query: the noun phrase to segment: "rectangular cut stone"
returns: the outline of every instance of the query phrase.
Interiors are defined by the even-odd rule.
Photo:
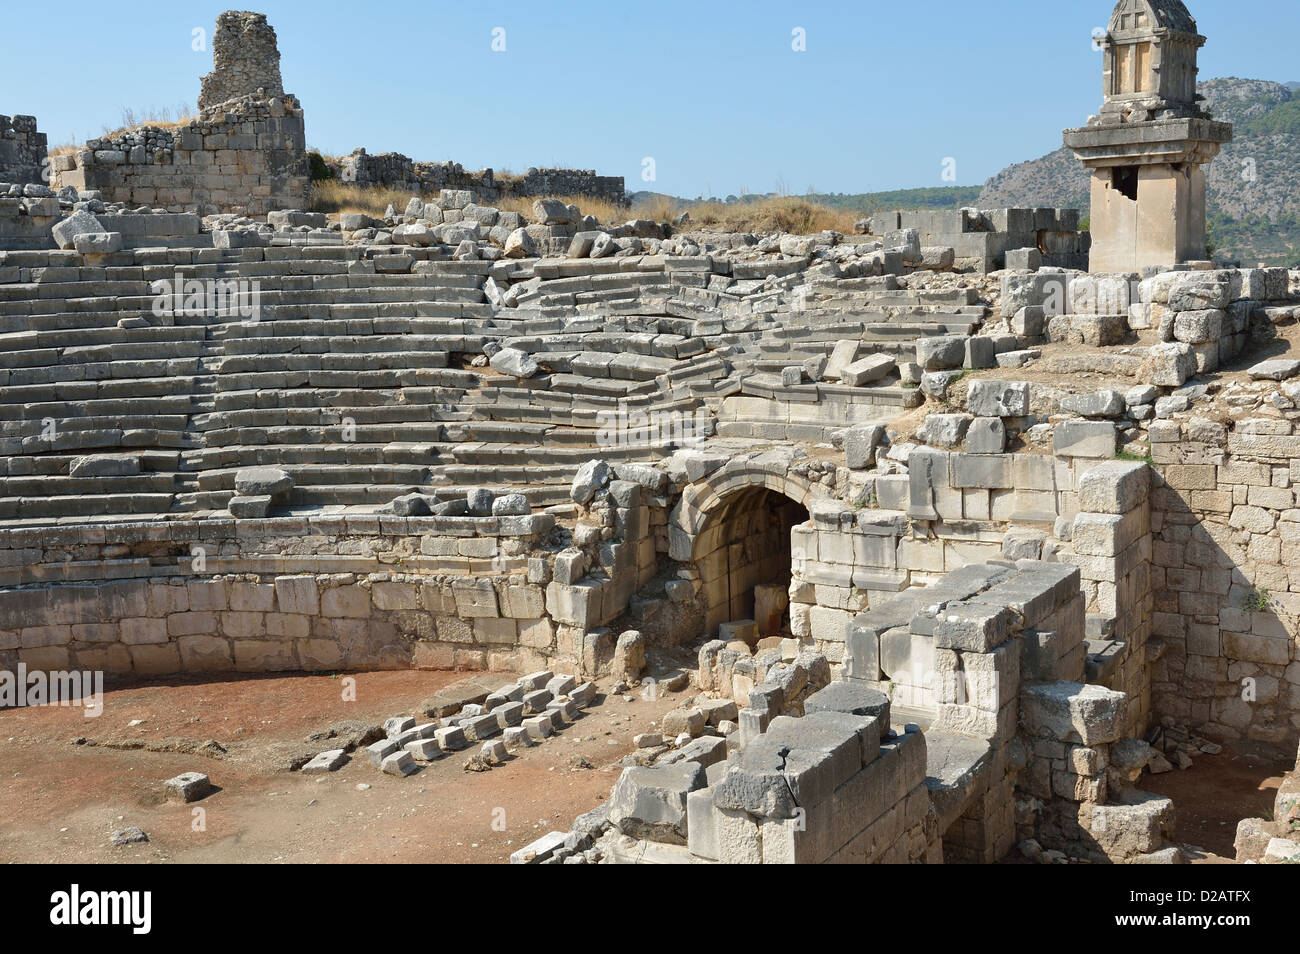
[[[1056,425],[1053,434],[1054,453],[1058,456],[1110,459],[1114,457],[1117,449],[1117,434],[1114,424],[1107,421],[1066,421]]]
[[[1145,501],[1149,493],[1151,481],[1150,468],[1143,462],[1109,461],[1093,467],[1083,473],[1079,482],[1079,511],[1112,514],[1126,514]]]

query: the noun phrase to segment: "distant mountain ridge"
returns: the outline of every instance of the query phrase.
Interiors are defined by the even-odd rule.
[[[1244,261],[1292,265],[1300,261],[1300,94],[1300,84],[1224,77],[1197,84],[1206,109],[1214,119],[1234,123],[1234,141],[1226,145],[1208,169],[1208,202],[1212,241],[1219,255]],[[987,181],[977,203],[982,208],[1047,206],[1089,208],[1089,174],[1064,146],[1042,158],[1010,166]]]

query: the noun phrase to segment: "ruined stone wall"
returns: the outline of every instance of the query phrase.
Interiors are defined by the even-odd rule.
[[[233,100],[254,96],[264,100],[284,96],[276,34],[263,13],[228,11],[218,17],[213,37],[214,70],[202,78],[198,106],[202,113]]]
[[[47,155],[47,136],[38,131],[36,117],[19,114],[12,117],[0,115],[0,182],[23,184],[44,183],[48,178],[45,166]]]
[[[531,168],[524,176],[497,178],[491,168],[473,172],[454,162],[417,162],[399,153],[368,154],[362,147],[336,163],[335,173],[341,181],[367,188],[387,188],[419,195],[432,195],[443,189],[472,191],[478,199],[489,202],[510,196],[528,197],[577,196],[627,204],[624,177],[599,176],[592,170]]]
[[[656,539],[666,547],[664,501],[641,500],[641,484],[613,479],[607,467],[602,484],[586,500],[573,534],[557,531],[553,515],[408,517],[386,514],[174,521],[78,529],[32,528],[0,531],[0,666],[24,663],[31,669],[100,669],[110,674],[416,667],[478,669],[536,668],[560,658],[593,673],[607,668],[615,652],[613,634],[604,626],[626,613],[631,596],[656,573]],[[659,489],[667,476],[645,465],[621,465]]]
[[[549,514],[508,518],[381,518],[288,518],[246,521],[192,521],[83,530],[30,529],[8,531],[0,557],[0,654],[11,667],[21,661],[31,669],[99,669],[111,674],[423,667],[433,668],[504,669],[535,664],[557,653],[556,629],[548,617],[542,580],[549,571],[541,540],[554,524]]]
[[[885,236],[897,230],[917,229],[921,245],[928,247],[952,247],[957,265],[985,272],[1006,268],[1035,268],[1042,265],[1086,270],[1088,262],[1089,233],[1079,231],[1080,214],[1078,209],[1025,209],[914,211],[877,213],[869,219],[870,234]]]
[[[1300,436],[1294,433],[1294,410],[1233,422],[1199,417],[1154,422],[1151,427],[1152,455],[1158,476],[1153,494],[1154,634],[1167,649],[1153,669],[1154,709],[1217,739],[1247,739],[1292,745],[1300,735],[1300,591],[1300,511],[1297,507],[1293,468],[1300,459]]]
[[[309,180],[302,109],[292,96],[265,101],[246,99],[230,105],[229,111],[214,113],[173,130],[147,126],[107,139],[90,140],[77,155],[58,157],[52,162],[56,189],[66,186],[99,191],[103,200],[179,212],[265,214],[271,210],[304,208],[308,200]]]
[[[611,796],[609,820],[626,834],[645,834],[686,845],[689,856],[731,864],[942,863],[939,823],[926,788],[926,739],[915,725],[896,733],[890,729],[889,701],[880,693],[836,682],[806,696],[798,717],[769,714],[780,710],[788,690],[804,686],[808,675],[805,655],[788,664],[776,664],[753,694],[741,722],[742,744],[729,760],[711,764],[706,772],[688,761],[683,823],[675,830],[646,832],[634,796],[638,790],[680,770],[677,766],[626,770]],[[784,766],[784,773],[769,770],[774,763]]]

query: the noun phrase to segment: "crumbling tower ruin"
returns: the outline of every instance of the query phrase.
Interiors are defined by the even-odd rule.
[[[1232,124],[1211,121],[1196,105],[1197,50],[1206,42],[1182,0],[1120,0],[1112,15],[1103,46],[1104,101],[1099,115],[1090,117],[1087,126],[1065,131],[1064,142],[1091,171],[1091,272],[1136,272],[1147,266],[1170,265],[1206,257],[1206,176],[1204,167],[1232,137]]]
[[[214,70],[202,78],[198,105],[200,112],[205,112],[223,103],[246,96],[257,95],[261,100],[284,95],[276,33],[264,14],[239,11],[227,11],[218,17],[213,38]]]
[[[276,34],[262,13],[226,12],[219,16],[214,34],[214,70],[202,78],[198,120],[174,127],[142,126],[88,141],[74,156],[58,156],[51,161],[52,186],[98,191],[103,200],[179,213],[264,215],[272,210],[301,209],[307,203],[310,183],[303,110],[296,97],[283,91]]]

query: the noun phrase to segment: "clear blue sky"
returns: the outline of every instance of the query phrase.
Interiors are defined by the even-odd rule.
[[[258,0],[279,35],[285,88],[303,101],[309,144],[330,153],[399,151],[420,160],[452,159],[472,168],[522,171],[530,166],[574,166],[627,177],[628,186],[688,196],[776,190],[855,192],[942,185],[942,160],[955,159],[956,184],[977,185],[1006,165],[1058,148],[1062,128],[1081,124],[1101,104],[1100,55],[1091,48],[1090,32],[1107,24],[1110,0],[802,0],[513,0],[509,2]],[[8,38],[0,58],[0,113],[33,113],[53,144],[89,137],[120,124],[124,106],[139,110],[196,102],[200,76],[211,69],[210,36],[216,16],[229,4],[62,0],[44,32]],[[1294,46],[1300,31],[1300,4],[1294,0],[1193,0],[1189,5],[1209,43],[1201,52],[1201,75],[1300,81]],[[192,51],[192,29],[208,31],[208,52]],[[657,182],[642,183],[643,158],[655,159]],[[493,29],[505,29],[505,52],[493,52]],[[792,50],[794,29],[805,30],[806,52]]]

